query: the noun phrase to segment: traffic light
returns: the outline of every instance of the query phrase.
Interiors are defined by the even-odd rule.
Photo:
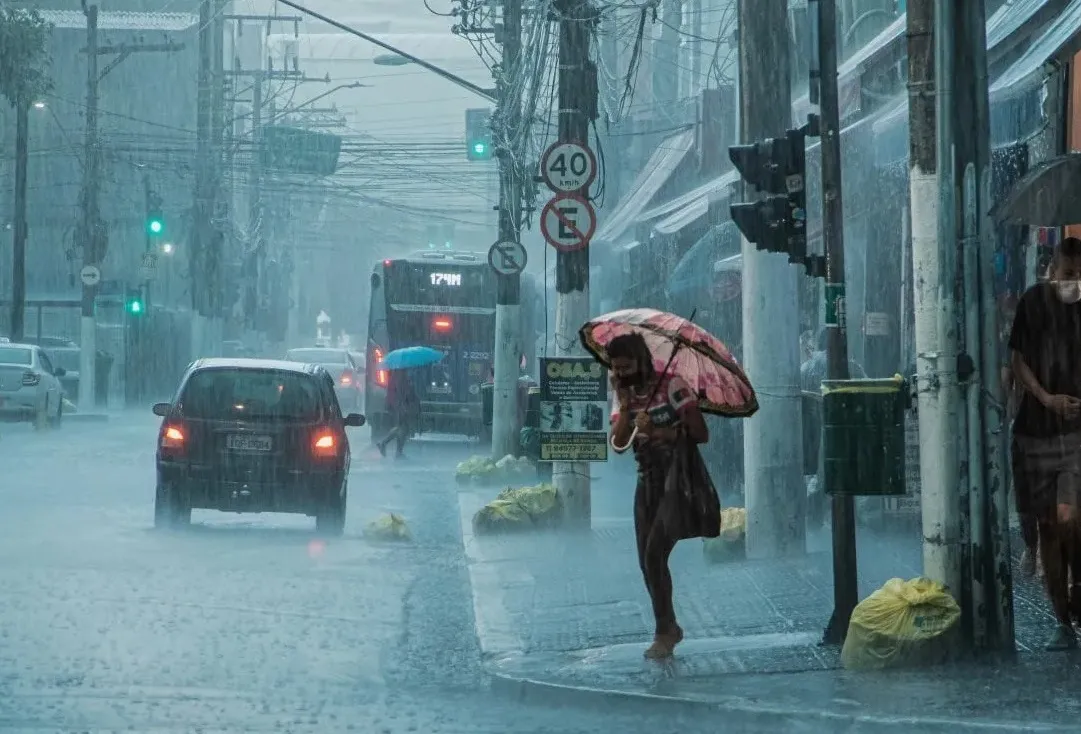
[[[128,291],[125,297],[125,309],[126,313],[132,316],[141,316],[145,311],[145,304],[140,293],[133,291]]]
[[[491,125],[491,110],[484,108],[472,108],[466,110],[466,118],[465,125],[466,131],[467,159],[472,161],[489,160],[493,157],[493,137]]]
[[[159,196],[151,192],[147,197],[146,227],[147,235],[157,237],[163,235],[165,231],[165,222],[163,214],[161,201]]]
[[[788,130],[784,138],[773,138],[747,145],[730,146],[728,155],[744,180],[756,189],[769,195],[755,202],[735,203],[730,206],[731,218],[746,238],[761,250],[787,254],[791,263],[804,265],[811,276],[824,276],[824,262],[821,256],[809,256],[807,252],[806,218],[806,171],[805,138],[813,130],[809,125],[799,129]]]

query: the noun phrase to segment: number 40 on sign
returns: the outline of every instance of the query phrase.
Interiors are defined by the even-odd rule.
[[[574,142],[557,142],[547,149],[541,159],[541,175],[546,184],[554,193],[567,193],[578,192],[589,187],[595,179],[597,172],[597,162],[593,153],[587,146]]]

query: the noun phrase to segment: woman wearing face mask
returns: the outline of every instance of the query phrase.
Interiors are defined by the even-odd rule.
[[[676,620],[672,598],[672,581],[668,566],[669,556],[680,538],[692,537],[695,532],[687,527],[675,527],[673,518],[686,517],[687,506],[673,507],[673,503],[684,502],[685,493],[665,490],[679,441],[689,441],[703,445],[708,439],[708,430],[694,393],[680,377],[657,377],[648,347],[640,335],[632,333],[613,339],[606,347],[611,366],[611,378],[616,397],[611,442],[617,453],[633,447],[638,469],[634,508],[635,529],[639,561],[655,617],[654,642],[645,652],[646,658],[659,659],[671,656],[675,647],[683,638],[683,632]]]
[[[1048,644],[1049,651],[1077,647],[1074,624],[1081,615],[1081,564],[1078,508],[1081,503],[1081,239],[1067,238],[1056,249],[1049,280],[1031,287],[1019,301],[1009,339],[1012,372],[1024,391],[1013,426],[1012,455],[1015,488],[1024,492],[1025,509],[1037,517],[1040,552],[1048,594],[1059,625]],[[1070,585],[1071,570],[1075,586]]]

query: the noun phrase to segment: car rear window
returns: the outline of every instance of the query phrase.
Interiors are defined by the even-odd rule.
[[[0,364],[32,365],[32,354],[30,349],[18,347],[10,347],[0,346]]]
[[[201,370],[191,375],[181,397],[180,408],[183,415],[192,418],[219,420],[231,420],[251,418],[299,421],[314,421],[322,416],[317,381],[310,375],[277,370],[221,368]]]
[[[287,356],[289,360],[294,361],[324,365],[343,365],[347,363],[346,353],[342,350],[324,349],[298,349],[287,352]]]

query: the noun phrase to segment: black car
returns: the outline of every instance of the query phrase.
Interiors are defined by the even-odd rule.
[[[318,531],[339,536],[344,529],[350,450],[345,427],[365,425],[363,414],[342,415],[330,374],[321,366],[282,361],[216,358],[198,360],[187,369],[173,402],[155,404],[153,412],[163,418],[158,438],[155,527],[175,527],[189,524],[193,507],[243,513],[271,512],[300,513],[315,517]]]

